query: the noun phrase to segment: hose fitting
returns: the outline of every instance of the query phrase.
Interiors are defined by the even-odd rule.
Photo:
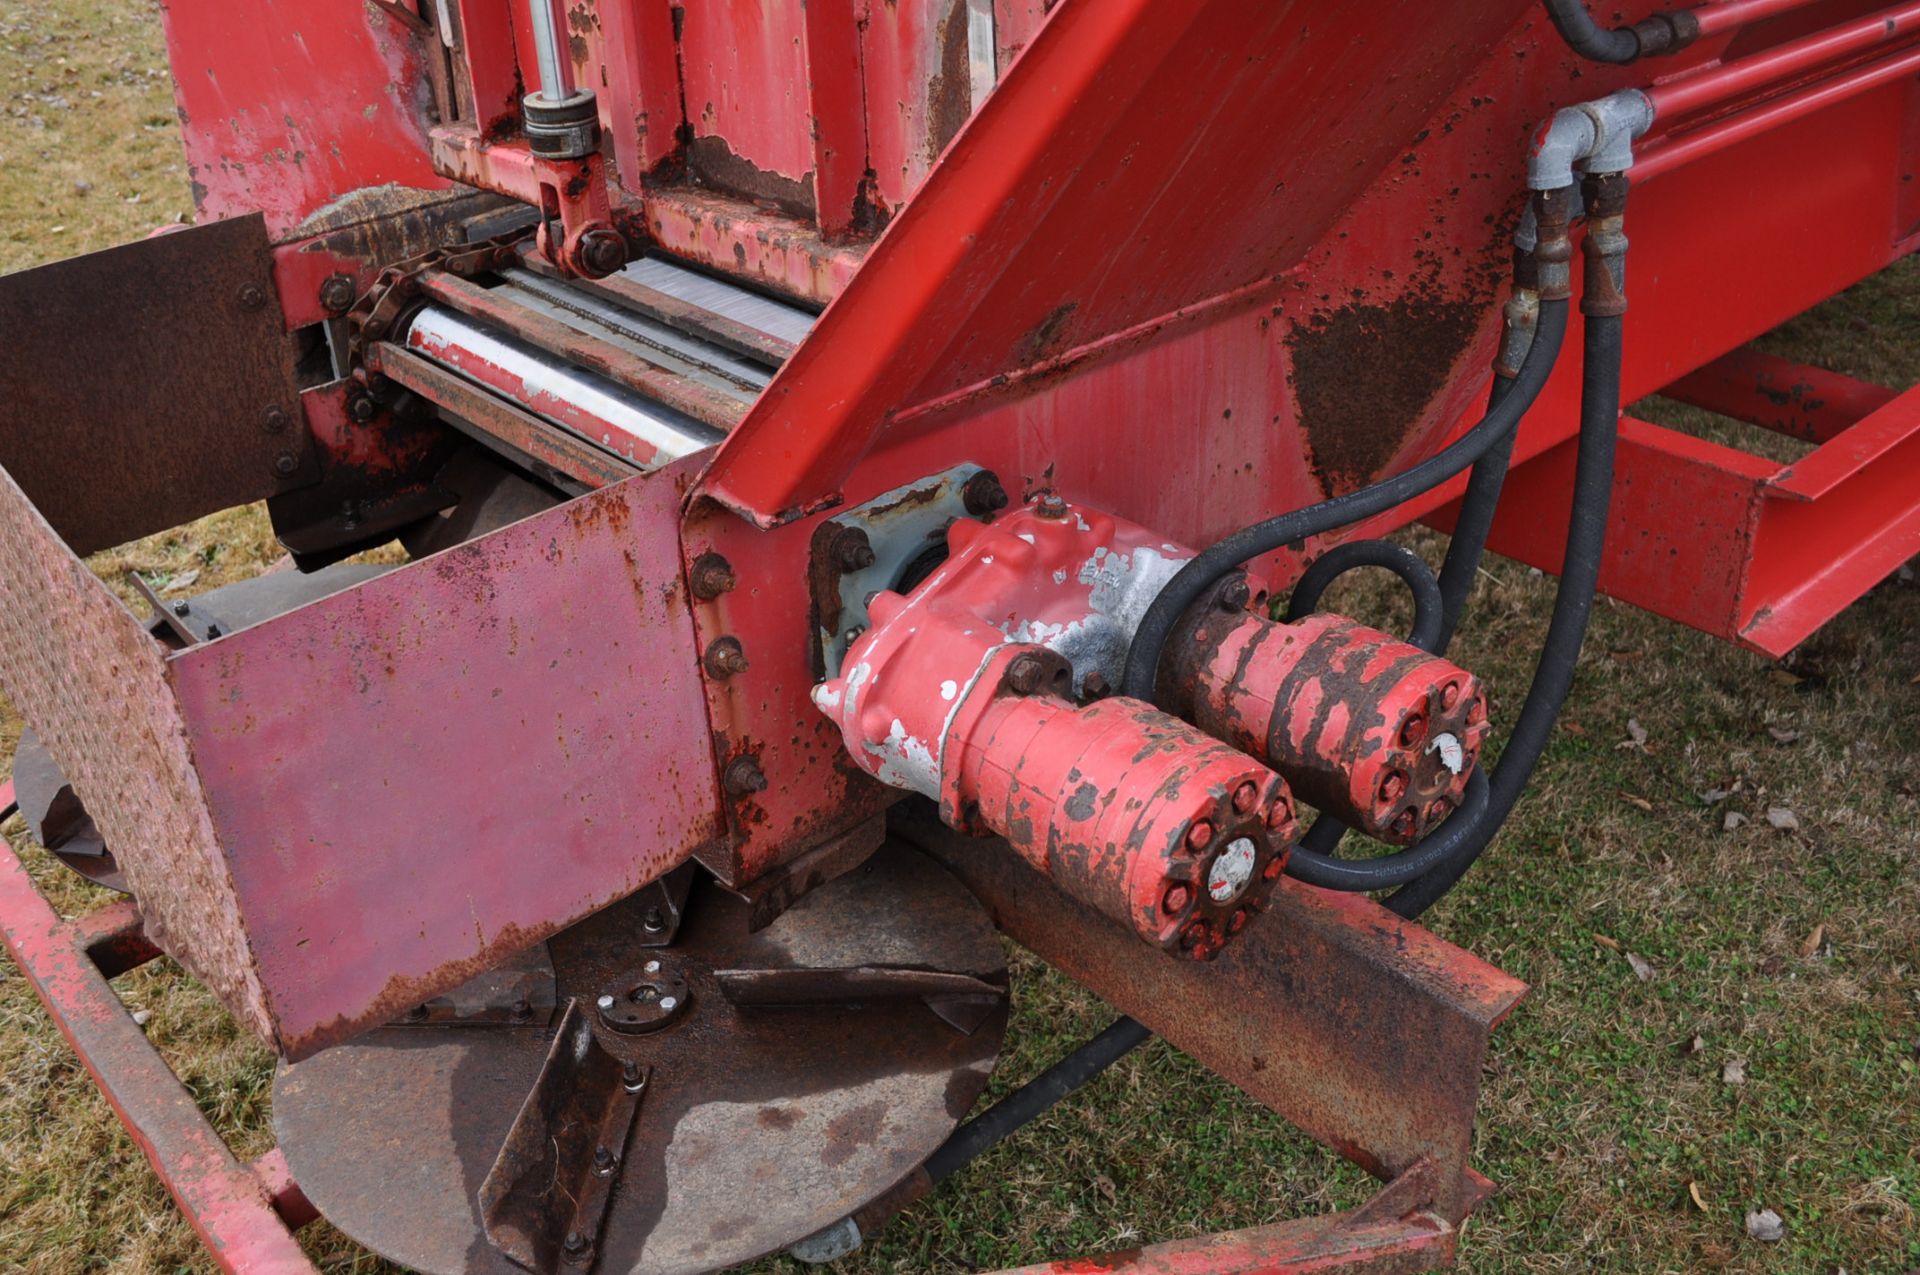
[[[1587,208],[1586,232],[1582,246],[1584,262],[1583,285],[1580,308],[1583,315],[1591,317],[1619,316],[1625,314],[1628,304],[1624,292],[1625,259],[1628,241],[1623,229],[1629,182],[1623,173],[1592,173],[1583,180],[1583,192]]]
[[[1655,110],[1651,97],[1638,89],[1625,89],[1605,97],[1562,108],[1537,128],[1528,155],[1528,186],[1535,191],[1573,185],[1576,166],[1595,172],[1623,172],[1632,166],[1632,144],[1652,126]]]
[[[1538,300],[1563,301],[1571,299],[1571,264],[1573,253],[1569,230],[1576,196],[1575,188],[1570,182],[1565,186],[1535,191],[1528,204],[1532,214],[1534,243],[1532,252],[1538,271]]]

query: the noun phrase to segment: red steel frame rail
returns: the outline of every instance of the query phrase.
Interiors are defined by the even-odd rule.
[[[144,935],[135,901],[125,899],[75,920],[61,920],[37,887],[11,845],[0,859],[0,935],[45,1007],[219,1267],[232,1275],[319,1275],[293,1235],[318,1214],[292,1179],[277,1147],[248,1165],[235,1157],[116,995],[108,980],[161,955]],[[1113,1254],[1041,1263],[996,1273],[1002,1275],[1132,1272],[1136,1275],[1296,1275],[1334,1270],[1382,1275],[1437,1269],[1453,1261],[1461,1217],[1493,1190],[1491,1183],[1456,1160],[1468,1143],[1474,1095],[1454,1093],[1452,1113],[1412,1119],[1442,1132],[1435,1149],[1384,1168],[1393,1150],[1345,1148],[1389,1180],[1358,1209],[1158,1244]],[[1448,1022],[1458,1020],[1478,1043],[1524,990],[1520,984],[1429,936],[1414,944],[1426,958],[1456,953],[1461,964],[1444,975],[1462,980],[1452,995],[1411,992]],[[1381,936],[1362,926],[1303,915],[1295,933],[1313,933],[1380,949]],[[1412,990],[1437,972],[1379,968],[1377,950],[1369,967],[1350,970],[1361,979],[1385,977]],[[968,883],[1005,905],[997,869],[983,861]],[[0,822],[16,810],[12,780],[0,781]],[[1223,1047],[1202,1037],[1184,1045],[1205,1061]],[[1339,1123],[1348,1104],[1336,1101],[1320,1115]],[[1460,1063],[1477,1075],[1479,1053],[1468,1049]],[[1364,1073],[1379,1069],[1379,1058],[1354,1059]],[[1350,1081],[1332,1074],[1330,1094]],[[1191,975],[1183,962],[1172,977]]]
[[[39,891],[11,846],[0,862],[0,929],[7,947],[58,1027],[217,1264],[235,1275],[317,1275],[292,1233],[316,1215],[289,1176],[277,1148],[250,1165],[240,1162],[208,1122],[182,1084],[123,1005],[108,980],[160,955],[142,936],[138,911],[129,899],[72,921],[62,921]],[[0,782],[0,820],[11,816],[16,806],[12,780]]]

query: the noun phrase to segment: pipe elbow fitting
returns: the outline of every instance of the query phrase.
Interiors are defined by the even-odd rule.
[[[1654,121],[1654,106],[1648,95],[1636,89],[1626,89],[1599,99],[1562,108],[1537,129],[1528,156],[1528,188],[1538,191],[1573,186],[1577,170],[1588,172],[1622,172],[1631,167],[1633,142],[1646,133]]]

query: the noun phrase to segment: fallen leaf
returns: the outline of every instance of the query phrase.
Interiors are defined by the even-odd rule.
[[[1698,798],[1706,805],[1710,807],[1718,804],[1732,795],[1732,791],[1728,789],[1720,789],[1716,788],[1702,791],[1697,794]]]
[[[1748,816],[1736,811],[1728,811],[1723,819],[1723,830],[1728,831],[1736,830],[1748,821]]]
[[[1701,1035],[1696,1033],[1683,1048],[1683,1053],[1687,1056],[1695,1056],[1704,1050],[1704,1039]]]
[[[1804,679],[1785,669],[1777,666],[1769,669],[1769,676],[1778,684],[1789,687],[1794,687],[1800,685]]]
[[[1111,1178],[1103,1174],[1095,1176],[1093,1182],[1095,1187],[1102,1196],[1109,1201],[1113,1201],[1117,1195],[1116,1187]]]
[[[1649,800],[1636,794],[1623,791],[1620,795],[1628,804],[1644,812],[1650,813],[1655,809]]]
[[[1654,967],[1643,958],[1628,950],[1624,955],[1634,974],[1639,981],[1644,982],[1650,981],[1654,976]]]
[[[136,1026],[144,1028],[151,1018],[151,1011],[143,1009],[131,1012],[131,1017]]]
[[[1784,1239],[1784,1224],[1779,1215],[1769,1208],[1747,1213],[1745,1220],[1746,1231],[1751,1238],[1764,1243],[1776,1243]]]
[[[1723,1065],[1721,1078],[1727,1085],[1743,1085],[1746,1080],[1746,1059],[1737,1056],[1728,1059]]]
[[[1584,738],[1588,733],[1585,728],[1576,721],[1570,720],[1562,720],[1559,724],[1560,729],[1571,735]],[[1920,681],[1920,677],[1916,677],[1916,681]]]
[[[192,585],[199,578],[200,572],[196,567],[180,573],[169,580],[163,592],[170,593],[178,592]]]
[[[1648,737],[1647,730],[1635,719],[1629,718],[1626,724],[1627,738],[1617,744],[1615,748],[1645,750]]]
[[[1777,830],[1797,830],[1800,826],[1799,821],[1793,811],[1785,807],[1773,806],[1767,809],[1766,818],[1769,825]]]
[[[1768,725],[1765,730],[1775,741],[1783,744],[1796,742],[1800,737],[1800,732],[1789,728]]]
[[[1697,1182],[1690,1180],[1687,1184],[1688,1193],[1694,1205],[1703,1212],[1710,1211]]]
[[[1817,954],[1820,949],[1825,936],[1824,922],[1816,925],[1799,946],[1798,950],[1800,957],[1809,958]]]
[[[1592,936],[1597,944],[1611,951],[1621,951],[1621,946],[1618,941],[1602,933],[1596,932]]]

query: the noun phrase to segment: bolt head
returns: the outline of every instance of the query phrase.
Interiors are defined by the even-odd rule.
[[[594,229],[586,231],[581,237],[578,246],[579,260],[584,272],[593,277],[603,277],[617,272],[627,264],[628,248],[623,237],[611,229]]]
[[[1006,507],[1010,501],[996,474],[983,470],[968,479],[962,490],[963,506],[969,514],[978,517],[990,514]]]
[[[377,405],[371,394],[361,391],[348,396],[345,406],[346,414],[352,420],[358,423],[367,423],[377,414]]]
[[[321,285],[318,293],[321,306],[329,312],[338,315],[350,309],[357,298],[357,287],[352,276],[342,273],[329,276]]]
[[[1067,511],[1067,503],[1055,493],[1045,493],[1036,500],[1034,506],[1035,512],[1041,517],[1051,519],[1063,519]]]
[[[290,419],[287,412],[279,406],[269,406],[262,415],[262,427],[264,431],[271,434],[284,432],[290,425]]]
[[[876,555],[865,532],[858,528],[849,527],[842,530],[835,541],[835,556],[840,569],[845,572],[857,572],[873,566],[876,560]]]
[[[1224,585],[1218,595],[1218,602],[1221,609],[1227,611],[1238,611],[1246,608],[1251,596],[1250,587],[1244,579],[1235,579]]]
[[[611,994],[603,994],[596,999],[596,1007],[602,1011],[610,1011],[616,1006],[616,1000]]]
[[[660,972],[662,968],[662,963],[658,960],[648,960],[643,967],[643,972],[650,974],[655,974]]]
[[[1030,654],[1023,654],[1014,659],[1007,669],[1006,682],[1009,689],[1020,695],[1032,694],[1040,685],[1044,671],[1042,663],[1038,657]]]
[[[737,584],[737,579],[728,561],[718,553],[706,552],[696,557],[689,569],[689,584],[695,596],[704,600],[711,600],[734,589]]]
[[[1088,673],[1082,680],[1082,691],[1085,698],[1089,700],[1104,698],[1110,693],[1111,687],[1105,675],[1097,670]]]
[[[729,794],[736,796],[745,796],[765,791],[768,785],[766,778],[755,760],[750,757],[740,757],[730,764],[725,772],[724,784]]]
[[[659,1006],[662,1011],[671,1011],[677,1008],[679,1003],[677,997],[671,996],[667,996],[660,999]]]
[[[1212,822],[1202,819],[1195,821],[1190,827],[1184,842],[1190,850],[1198,851],[1205,848],[1212,840],[1214,833]]]
[[[281,452],[275,458],[273,467],[276,474],[281,477],[291,477],[299,470],[299,459],[291,452]]]
[[[1186,909],[1191,900],[1191,891],[1185,884],[1177,883],[1168,888],[1163,897],[1162,906],[1169,915],[1177,915]]]
[[[1240,784],[1236,789],[1233,796],[1233,806],[1236,812],[1244,814],[1252,810],[1258,799],[1258,790],[1255,784],[1249,780]]]
[[[259,284],[249,283],[240,287],[237,294],[238,300],[242,307],[251,310],[261,309],[266,305],[267,295],[264,289]]]

